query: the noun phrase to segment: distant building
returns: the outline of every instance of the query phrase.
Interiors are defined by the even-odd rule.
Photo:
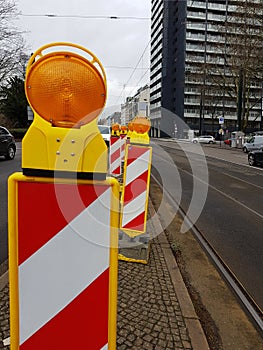
[[[144,85],[146,86],[140,88],[133,97],[127,97],[125,103],[121,105],[121,124],[123,125],[127,125],[134,117],[138,115],[145,116],[149,117],[149,107],[150,89],[148,85]]]
[[[109,126],[111,126],[111,125],[116,123],[121,124],[121,112],[115,112],[113,113],[106,118],[107,122],[105,123]]]
[[[231,24],[234,18],[238,21],[241,16],[237,13],[236,8],[243,1],[237,0],[176,0],[172,1],[160,0],[152,0],[151,19],[151,62],[150,85],[150,114],[152,125],[152,136],[158,137],[163,136],[173,137],[178,132],[182,137],[187,130],[178,130],[177,119],[183,120],[195,132],[215,134],[219,128],[219,117],[224,118],[223,127],[229,131],[236,130],[240,127],[237,112],[237,95],[230,96],[227,91],[230,85],[230,72],[226,64],[227,49],[230,48],[226,38],[226,25],[231,17]],[[251,91],[250,102],[253,107],[249,113],[247,127],[251,129],[257,129],[261,127],[262,111],[262,80],[255,78],[251,84]],[[229,85],[219,87],[218,81],[222,72],[228,81]],[[255,34],[259,29],[258,24],[254,24]],[[251,0],[250,3],[259,3],[263,0]],[[242,34],[240,34],[240,43],[242,43]]]

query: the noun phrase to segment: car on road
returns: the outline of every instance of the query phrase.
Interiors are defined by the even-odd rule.
[[[249,165],[253,166],[262,165],[263,165],[263,147],[259,150],[250,151],[248,154],[248,161]]]
[[[4,156],[6,160],[7,159],[14,159],[16,151],[16,145],[14,137],[5,127],[1,126],[0,127],[0,156]]]
[[[262,146],[263,148],[263,135],[257,135],[253,136],[244,143],[243,148],[243,152],[248,153],[250,151],[255,150],[259,150]]]
[[[98,125],[99,130],[107,146],[109,147],[110,143],[111,131],[111,127],[106,125]]]
[[[211,144],[215,143],[215,138],[213,136],[209,135],[202,135],[197,137],[196,137],[192,139],[192,142],[195,143],[204,143]]]

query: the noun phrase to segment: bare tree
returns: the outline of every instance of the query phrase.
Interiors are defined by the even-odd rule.
[[[18,30],[14,24],[14,20],[15,20],[18,14],[15,1],[13,0],[0,0],[0,83],[3,84],[9,78],[13,76],[22,76],[24,67],[22,63],[24,59],[25,44],[22,35]]]

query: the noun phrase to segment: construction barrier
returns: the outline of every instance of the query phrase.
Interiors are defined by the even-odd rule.
[[[126,150],[126,154],[124,166],[123,191],[121,201],[122,208],[121,213],[121,222],[120,229],[126,232],[128,231],[133,235],[144,233],[146,229],[146,225],[148,202],[150,178],[150,174],[152,153],[152,148],[148,147],[131,144],[128,144]]]
[[[113,175],[120,175],[121,173],[121,151],[122,139],[118,136],[111,136],[110,141],[110,152],[109,150],[110,158],[110,174]]]
[[[87,180],[74,181],[63,179],[56,179],[55,185],[53,179],[28,177],[16,172],[9,180],[9,249],[11,349],[31,350],[81,349],[115,349],[116,339],[117,270],[117,249],[118,205],[112,205],[118,196],[118,184],[116,180],[103,181],[99,183]]]
[[[118,233],[119,221],[119,182],[113,178],[106,178],[108,171],[108,158],[107,147],[97,127],[97,119],[105,104],[106,96],[106,79],[104,70],[99,60],[88,50],[80,46],[69,43],[54,43],[42,47],[33,54],[29,61],[26,73],[25,88],[27,98],[34,113],[34,120],[22,142],[22,173],[15,173],[9,179],[8,195],[10,307],[10,328],[11,350],[105,349],[116,350]],[[64,47],[64,50],[54,51],[54,47]]]

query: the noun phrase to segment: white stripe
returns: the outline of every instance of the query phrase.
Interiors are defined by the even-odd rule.
[[[148,170],[150,159],[150,150],[149,150],[126,167],[126,178],[125,185],[127,185],[130,183],[146,171]]]
[[[110,154],[112,154],[118,150],[119,148],[120,150],[121,144],[121,139],[118,139],[115,143],[110,145]]]
[[[112,172],[117,169],[119,167],[121,167],[121,158],[117,158],[114,162],[110,164],[110,173],[114,173]],[[119,171],[121,172],[121,168]]]
[[[123,227],[143,212],[145,211],[146,201],[146,191],[144,191],[137,197],[126,205],[125,205],[123,209],[122,222],[122,227]]]
[[[109,267],[110,221],[110,198],[111,188],[109,188],[87,208],[55,236],[23,263],[19,268],[19,293],[20,298],[19,303],[20,313],[20,346],[24,342],[66,306],[103,272]]]
[[[108,350],[108,344],[105,345],[105,346],[100,349],[102,350]]]

